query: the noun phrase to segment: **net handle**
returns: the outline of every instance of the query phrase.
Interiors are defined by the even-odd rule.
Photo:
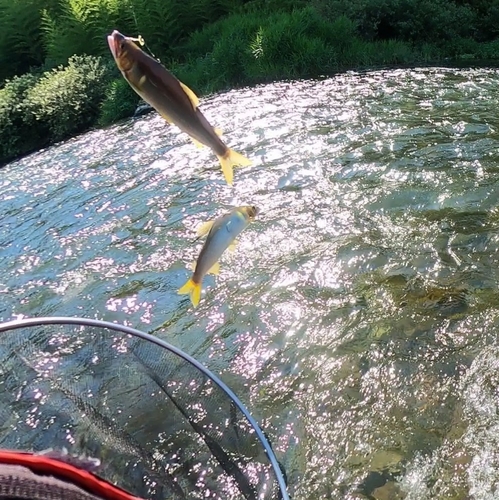
[[[0,323],[0,333],[25,327],[45,325],[65,325],[69,324],[81,326],[98,327],[115,331],[131,335],[153,343],[175,354],[194,366],[223,390],[232,400],[250,423],[255,430],[258,437],[264,448],[274,470],[282,496],[282,500],[290,500],[287,490],[286,484],[276,457],[266,437],[255,420],[243,404],[231,389],[219,378],[198,361],[178,348],[152,335],[127,326],[95,319],[76,317],[42,317],[38,318],[24,318],[7,322]]]

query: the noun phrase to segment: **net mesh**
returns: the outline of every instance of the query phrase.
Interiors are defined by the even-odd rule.
[[[173,352],[141,338],[102,327],[73,325],[39,325],[0,333],[0,448],[36,451],[67,448],[71,454],[82,454],[101,459],[98,475],[143,498],[158,499],[275,499],[282,498],[275,471],[254,429],[246,417],[222,389],[198,368]]]

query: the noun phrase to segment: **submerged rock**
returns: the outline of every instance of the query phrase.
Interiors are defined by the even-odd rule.
[[[152,111],[153,111],[153,109],[149,104],[145,103],[140,103],[137,107],[134,113],[133,117],[138,117],[146,114]]]

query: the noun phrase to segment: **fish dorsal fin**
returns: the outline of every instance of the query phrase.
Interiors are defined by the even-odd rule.
[[[214,128],[214,130],[217,136],[221,137],[223,135],[223,131],[219,128]]]
[[[203,223],[198,227],[197,231],[197,235],[200,237],[207,235],[210,231],[214,223],[214,221],[208,221],[204,223]]]
[[[220,271],[220,264],[217,262],[215,262],[212,267],[208,270],[207,274],[219,275]]]
[[[187,95],[192,104],[194,109],[196,109],[199,105],[199,99],[191,89],[181,82],[179,82],[182,88]]]

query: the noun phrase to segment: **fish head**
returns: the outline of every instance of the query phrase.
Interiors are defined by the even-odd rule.
[[[244,206],[246,207],[242,207],[242,211],[249,222],[253,221],[258,214],[259,212],[259,208],[255,206]]]
[[[135,44],[134,39],[125,36],[115,29],[107,38],[109,47],[117,65],[120,70],[125,73],[131,70],[136,61],[136,55],[140,48]]]

